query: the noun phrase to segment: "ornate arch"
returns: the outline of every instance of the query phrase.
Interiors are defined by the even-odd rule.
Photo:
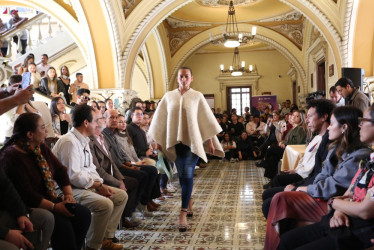
[[[301,77],[303,84],[305,90],[306,88],[307,80],[305,71],[302,63],[302,59],[300,50],[291,42],[287,39],[275,32],[269,29],[261,27],[258,27],[256,38],[256,40],[264,43],[269,45],[274,48],[292,63]],[[172,73],[169,79],[169,90],[173,88],[175,83],[176,75],[178,70],[197,50],[209,43],[209,34],[212,34],[212,39],[217,39],[222,37],[222,30],[221,26],[220,26],[207,30],[199,34],[184,44],[176,53],[172,59]],[[240,24],[238,29],[247,35],[251,34],[242,31],[248,30],[252,30],[250,28],[251,26],[247,24]]]
[[[334,56],[337,68],[341,68],[343,63],[342,58],[343,60],[342,38],[338,31],[333,24],[329,19],[327,15],[314,4],[312,0],[294,0],[296,1],[288,0],[279,0],[304,14],[309,21],[317,28],[324,37],[327,42],[331,48]],[[340,72],[337,73],[340,74]]]

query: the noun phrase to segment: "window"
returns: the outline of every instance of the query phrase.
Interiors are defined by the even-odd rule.
[[[251,89],[250,87],[228,87],[227,90],[228,97],[227,100],[228,112],[231,112],[231,109],[235,108],[237,111],[237,115],[242,115],[244,112],[244,108],[246,107],[250,107]]]

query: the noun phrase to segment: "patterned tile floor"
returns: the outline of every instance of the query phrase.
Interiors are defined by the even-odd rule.
[[[197,175],[194,179],[194,214],[192,218],[188,218],[189,228],[186,232],[180,233],[177,228],[180,205],[180,188],[176,179],[173,183],[178,189],[173,198],[168,199],[162,203],[161,209],[154,213],[154,217],[146,218],[140,227],[130,230],[117,230],[116,235],[124,245],[124,249],[224,249],[263,249],[266,223],[261,211],[261,203],[262,185],[266,183],[263,173],[263,169],[255,166],[253,161],[245,161],[237,163],[221,162],[217,160],[212,160],[205,169],[196,170]]]

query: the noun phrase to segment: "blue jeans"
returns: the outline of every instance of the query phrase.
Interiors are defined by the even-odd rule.
[[[199,157],[190,151],[192,150],[187,146],[181,143],[180,143],[175,146],[176,152],[177,157],[175,163],[177,168],[179,180],[181,186],[182,192],[182,208],[188,208],[189,203],[193,187],[193,180],[194,170],[196,165]]]

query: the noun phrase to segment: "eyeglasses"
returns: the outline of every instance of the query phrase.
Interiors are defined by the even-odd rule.
[[[134,116],[143,116],[143,114],[141,113],[134,113]]]
[[[360,124],[364,122],[369,122],[374,123],[374,121],[368,118],[364,118],[360,117],[358,119]]]
[[[82,98],[89,101],[90,99],[90,97],[86,96],[81,96],[81,98]]]

